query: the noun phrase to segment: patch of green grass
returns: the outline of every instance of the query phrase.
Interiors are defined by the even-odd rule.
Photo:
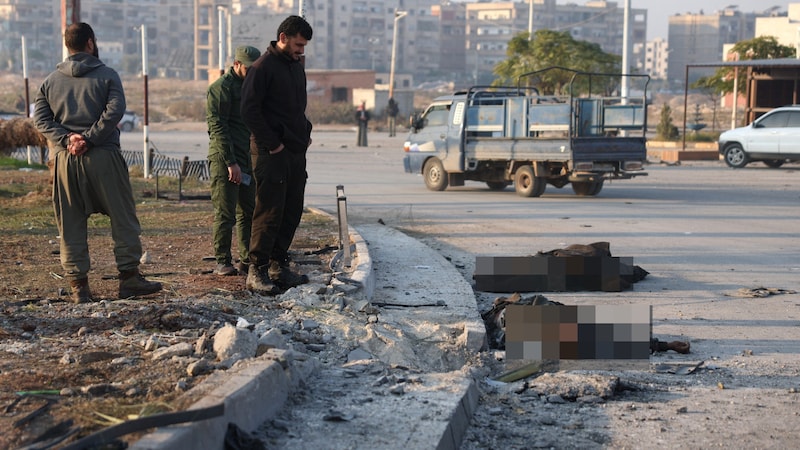
[[[0,156],[0,170],[17,170],[23,168],[28,168],[36,170],[47,170],[47,166],[39,163],[28,164],[27,161],[21,160],[14,158],[6,156]]]

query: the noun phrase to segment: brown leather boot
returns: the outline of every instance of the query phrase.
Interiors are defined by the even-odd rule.
[[[134,269],[127,271],[120,271],[119,280],[119,298],[122,299],[139,296],[147,295],[158,292],[162,289],[161,283],[148,281],[141,275],[138,269]]]
[[[88,303],[92,301],[92,298],[88,283],[88,278],[81,278],[81,279],[70,280],[71,292],[71,298],[72,302],[77,304],[84,303]]]

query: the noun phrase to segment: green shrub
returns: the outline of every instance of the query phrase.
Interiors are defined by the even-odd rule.
[[[671,116],[671,109],[668,104],[664,104],[660,112],[660,119],[656,129],[657,139],[664,141],[676,140],[679,136],[679,132],[676,126],[673,124]]]

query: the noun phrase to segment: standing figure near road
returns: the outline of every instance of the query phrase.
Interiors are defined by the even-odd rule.
[[[92,298],[88,282],[90,263],[87,235],[87,219],[93,213],[102,213],[110,217],[116,264],[119,274],[119,299],[155,293],[162,289],[161,283],[147,281],[138,270],[142,253],[140,237],[141,230],[136,211],[127,165],[121,154],[118,124],[126,109],[125,97],[121,81],[117,73],[98,58],[97,42],[92,28],[87,23],[73,23],[66,30],[63,38],[69,55],[43,82],[36,97],[34,119],[37,129],[47,138],[54,153],[53,169],[54,173],[53,196],[55,216],[61,237],[60,257],[66,278],[70,281],[72,300],[77,303],[90,302]]]
[[[388,101],[386,112],[387,112],[389,132],[389,136],[392,137],[396,136],[396,118],[399,113],[399,108],[397,103],[392,96]]]
[[[250,268],[246,281],[247,288],[260,293],[273,294],[280,288],[284,289],[308,282],[308,277],[291,271],[289,265],[289,249],[302,216],[307,175],[306,168],[306,153],[311,141],[312,125],[305,115],[307,99],[305,70],[301,58],[313,32],[311,26],[300,16],[290,16],[281,23],[277,31],[277,41],[272,41],[262,56],[248,69],[242,90],[241,112],[245,123],[251,132],[250,148],[256,185],[256,200],[253,218],[250,251]]]
[[[367,135],[368,123],[370,119],[370,115],[366,108],[365,103],[363,100],[359,106],[358,106],[355,114],[355,118],[358,126],[357,146],[362,147],[368,146],[367,139]]]
[[[236,226],[240,262],[238,272],[245,273],[249,264],[249,251],[252,220],[255,203],[255,183],[252,183],[252,166],[250,154],[250,131],[242,119],[240,106],[242,86],[247,70],[261,55],[259,50],[251,46],[240,46],[235,51],[233,66],[223,75],[208,87],[207,94],[207,107],[206,111],[209,139],[209,151],[208,156],[211,180],[211,197],[214,210],[213,235],[214,254],[217,265],[214,273],[218,275],[235,275],[237,270],[232,263],[231,247],[234,225]]]

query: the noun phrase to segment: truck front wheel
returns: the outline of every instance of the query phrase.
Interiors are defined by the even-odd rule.
[[[598,194],[603,188],[604,180],[602,179],[598,181],[572,182],[572,188],[576,195],[581,196],[594,196]]]
[[[434,191],[442,191],[446,189],[448,185],[448,176],[444,169],[441,161],[437,158],[433,157],[426,161],[423,168],[424,181],[428,189]]]
[[[532,166],[523,166],[518,168],[515,174],[515,188],[518,195],[525,197],[539,197],[544,193],[546,186],[546,180],[540,177],[536,177]]]

